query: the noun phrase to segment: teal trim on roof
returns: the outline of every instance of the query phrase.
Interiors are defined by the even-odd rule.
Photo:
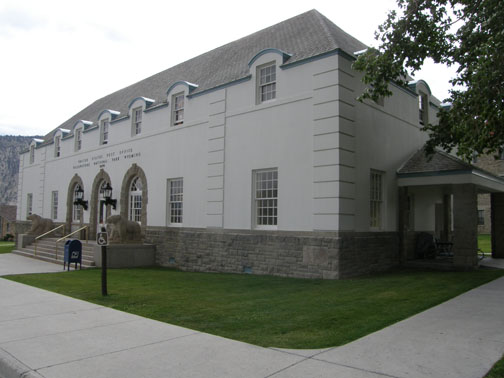
[[[109,109],[105,109],[99,114],[97,119],[99,120],[101,116],[105,113],[109,113],[111,117],[111,121],[118,117],[120,114],[120,112],[113,110]]]
[[[283,60],[282,59],[282,64],[284,64],[288,59],[292,57],[292,54],[290,54],[279,49],[275,48],[266,48],[257,53],[249,62],[248,65],[250,68],[256,60],[263,55],[270,53],[275,53],[281,55]]]
[[[424,80],[420,79],[421,80],[418,80],[408,84],[408,87],[414,91],[416,93],[417,90],[416,87],[418,83],[422,83],[425,85],[429,92],[429,93],[427,94],[432,95],[432,92],[428,84]]]
[[[446,176],[453,175],[468,174],[473,172],[472,168],[466,170],[452,170],[440,171],[418,172],[406,173],[402,173],[396,172],[397,176],[401,178],[418,177],[439,176]]]
[[[155,101],[155,100],[141,96],[140,96],[133,99],[128,106],[128,109],[130,109],[134,102],[135,102],[138,100],[142,100],[146,106],[146,108],[151,106]]]
[[[94,124],[93,123],[93,122],[85,120],[79,120],[73,125],[72,130],[73,131],[78,124],[80,123],[84,124],[83,125],[84,130],[85,130]]]
[[[153,111],[160,110],[158,109],[164,108],[168,106],[168,103],[162,103],[155,106],[153,106],[149,108],[144,111],[146,113]]]
[[[189,90],[189,94],[193,91],[198,88],[198,85],[187,81],[177,81],[170,86],[166,92],[167,96],[173,88],[177,86],[182,84],[187,86]]]
[[[222,89],[230,86],[242,83],[251,79],[252,75],[248,75],[244,77],[230,82],[219,85],[215,87],[204,90],[191,95],[186,96],[190,98],[196,97],[202,95]]]

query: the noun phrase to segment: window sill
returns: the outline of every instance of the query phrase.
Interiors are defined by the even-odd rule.
[[[183,227],[183,223],[170,223],[166,226],[169,227],[174,227],[179,228]]]
[[[253,228],[256,230],[267,230],[274,231],[278,229],[278,226],[276,225],[257,225]]]

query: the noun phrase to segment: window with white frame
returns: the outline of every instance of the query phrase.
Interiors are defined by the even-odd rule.
[[[383,196],[383,173],[378,171],[371,170],[370,175],[370,228],[378,229],[382,227],[382,218]]]
[[[132,181],[130,186],[129,195],[129,220],[134,221],[139,223],[141,222],[142,204],[142,184],[141,180],[137,175]]]
[[[260,103],[271,100],[276,98],[276,65],[270,63],[263,66],[258,67],[257,72],[258,82],[258,86],[257,90],[258,94],[258,103]]]
[[[132,133],[133,135],[137,135],[141,133],[142,125],[142,117],[143,111],[141,107],[132,110]]]
[[[33,200],[33,194],[31,193],[27,193],[27,200],[26,217],[27,217],[32,214]]]
[[[60,144],[61,140],[61,136],[56,136],[54,142],[54,156],[56,157],[60,157],[61,151],[61,146]]]
[[[255,226],[258,228],[276,228],[278,219],[278,171],[275,167],[274,169],[270,169],[253,171],[253,183],[254,193],[253,197],[254,205],[254,210]]]
[[[183,124],[184,120],[184,95],[183,93],[179,93],[172,96],[172,126],[180,125]]]
[[[423,93],[419,93],[418,99],[419,103],[419,121],[421,125],[424,125],[428,123],[428,99],[427,95]]]
[[[169,224],[179,224],[183,223],[183,178],[177,178],[168,180],[168,188],[169,192],[168,199],[168,208]]]
[[[103,145],[108,143],[109,137],[109,127],[110,123],[108,119],[105,119],[101,121],[100,130],[100,144],[102,144]]]
[[[82,147],[82,129],[76,129],[75,132],[75,151],[80,151]]]
[[[29,150],[30,155],[29,156],[29,160],[30,164],[33,164],[35,159],[35,146],[31,145],[33,146],[30,146],[30,152]]]
[[[58,191],[52,191],[51,202],[51,217],[54,221],[55,220],[57,219],[58,211]]]
[[[74,189],[73,199],[72,204],[73,202],[73,211],[72,218],[74,222],[79,222],[82,220],[83,208],[81,205],[74,204],[77,198],[77,196],[76,192],[80,190],[80,186],[81,185],[77,184]]]

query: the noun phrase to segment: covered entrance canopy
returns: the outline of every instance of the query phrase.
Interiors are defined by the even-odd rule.
[[[492,243],[493,257],[504,257],[504,179],[478,168],[442,151],[436,151],[432,156],[426,157],[423,147],[404,163],[397,172],[399,191],[399,227],[402,241],[401,246],[403,262],[416,258],[414,251],[415,239],[419,232],[431,232],[440,240],[453,242],[453,266],[460,269],[470,269],[478,266],[477,245],[477,232],[478,218],[477,195],[481,193],[491,193]]]

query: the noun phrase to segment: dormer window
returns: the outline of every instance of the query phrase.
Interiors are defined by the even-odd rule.
[[[60,157],[61,149],[60,143],[61,141],[61,136],[56,136],[54,140],[54,156],[56,157]]]
[[[181,125],[183,124],[184,120],[184,93],[179,93],[172,96],[172,126]]]
[[[109,137],[109,127],[110,123],[108,119],[105,119],[101,121],[100,128],[100,144],[104,145],[108,143]]]
[[[80,151],[82,147],[82,129],[76,129],[75,132],[75,151]]]
[[[418,97],[419,105],[419,122],[422,126],[428,123],[428,98],[426,94],[420,92]]]
[[[142,113],[143,111],[141,107],[132,110],[132,135],[137,135],[141,133],[142,119]]]
[[[268,64],[261,66],[257,68],[258,86],[257,90],[258,94],[258,103],[260,103],[271,100],[276,98],[276,65],[273,63],[268,63]]]
[[[35,146],[31,145],[33,146],[30,146],[30,151],[29,160],[30,164],[33,164],[35,159]]]

